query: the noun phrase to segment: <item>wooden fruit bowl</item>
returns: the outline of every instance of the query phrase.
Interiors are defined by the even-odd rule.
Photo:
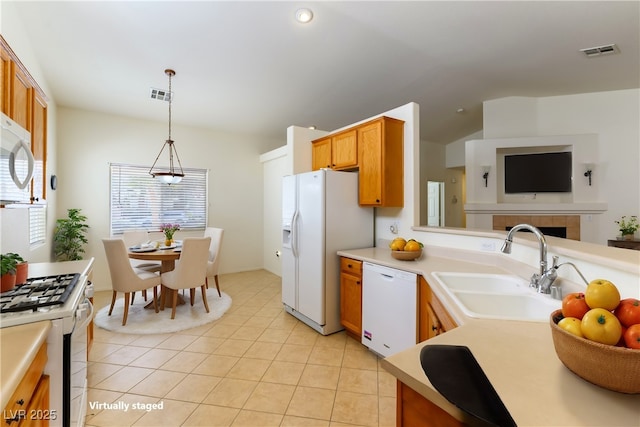
[[[562,318],[561,310],[556,310],[551,314],[550,323],[555,350],[558,357],[566,367],[580,377],[594,384],[613,391],[632,394],[640,394],[640,350],[602,344],[576,336],[560,328],[556,323]]]
[[[391,253],[392,257],[399,260],[414,260],[420,258],[422,254],[422,249],[418,250],[420,251],[398,251],[392,250]]]

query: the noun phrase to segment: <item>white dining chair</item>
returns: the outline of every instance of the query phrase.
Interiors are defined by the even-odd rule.
[[[126,324],[130,302],[130,294],[152,288],[154,296],[153,303],[156,314],[158,312],[157,301],[157,286],[161,284],[161,276],[157,273],[133,268],[129,261],[127,254],[127,249],[123,239],[116,238],[114,239],[102,239],[108,263],[112,284],[113,291],[111,304],[108,315],[111,315],[115,304],[118,292],[124,292],[124,312],[122,326]]]
[[[164,309],[167,295],[171,293],[172,310],[171,319],[175,318],[178,294],[178,290],[183,289],[190,289],[191,299],[191,305],[194,305],[194,300],[195,288],[200,287],[202,292],[202,297],[206,312],[209,313],[209,308],[206,293],[206,279],[209,248],[211,239],[210,237],[196,238],[184,238],[180,257],[180,261],[176,266],[174,270],[167,272],[161,273],[161,283],[163,287],[161,294],[161,308]]]
[[[127,248],[145,243],[149,241],[149,235],[148,231],[144,230],[127,230],[123,232],[123,239]],[[152,262],[134,259],[130,259],[130,262],[134,268],[139,268],[147,270],[153,272],[160,272],[161,262]]]
[[[211,238],[207,267],[206,287],[210,287],[208,280],[210,277],[214,278],[215,283],[219,296],[221,296],[218,277],[218,273],[220,258],[220,251],[224,233],[224,230],[220,228],[207,227],[203,236]]]

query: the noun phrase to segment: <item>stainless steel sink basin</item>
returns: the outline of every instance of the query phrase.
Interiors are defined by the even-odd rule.
[[[546,322],[551,312],[561,307],[561,301],[552,299],[549,295],[537,294],[529,285],[527,281],[515,275],[447,272],[434,272],[433,275],[446,293],[459,304],[462,311],[469,317],[481,318]]]

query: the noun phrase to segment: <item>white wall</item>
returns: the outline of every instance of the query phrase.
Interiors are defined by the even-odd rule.
[[[595,144],[587,143],[578,150],[580,157],[574,167],[574,185],[578,186],[575,202],[598,202],[605,207],[605,211],[581,215],[581,229],[585,232],[582,237],[586,241],[606,245],[606,241],[619,234],[614,221],[624,215],[640,215],[640,174],[638,166],[640,162],[640,89],[625,90],[539,98],[514,97],[484,102],[484,137],[488,139],[522,137],[581,135],[595,134]],[[467,153],[467,159],[475,167],[472,171],[467,164],[467,181],[470,201],[489,202],[497,199],[497,194],[483,193],[484,187],[480,188],[481,175],[477,170],[490,150],[483,149],[480,141],[476,146],[476,154]],[[583,175],[582,162],[592,161],[596,164],[593,173],[593,186],[589,188]],[[495,169],[490,176],[496,177]],[[469,218],[469,224],[475,223]]]
[[[109,278],[101,238],[109,236],[109,163],[122,163],[151,166],[166,138],[167,124],[60,107],[58,116],[59,140],[58,188],[59,216],[66,216],[66,208],[80,208],[90,224],[86,257],[94,256],[96,260],[94,271],[97,278]],[[209,168],[208,199],[208,225],[225,229],[225,236],[221,252],[220,272],[225,273],[262,268],[263,211],[262,172],[258,150],[259,143],[251,138],[172,124],[172,135],[183,167]],[[110,289],[110,283],[101,283],[96,279],[98,289]],[[190,233],[178,232],[177,238],[185,237]]]

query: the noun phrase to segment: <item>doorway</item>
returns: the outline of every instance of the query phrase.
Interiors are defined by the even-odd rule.
[[[427,190],[427,225],[434,227],[444,227],[445,216],[444,207],[445,207],[444,200],[445,195],[444,192],[444,182],[428,181]]]

